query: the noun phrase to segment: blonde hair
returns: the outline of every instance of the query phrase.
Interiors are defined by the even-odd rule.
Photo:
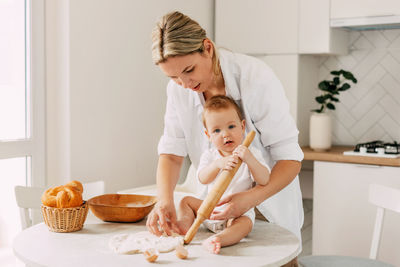
[[[206,36],[206,32],[199,24],[199,23],[187,16],[177,11],[174,11],[163,16],[157,23],[152,32],[152,57],[153,61],[156,65],[164,62],[170,57],[187,55],[193,53],[204,53],[204,40],[207,39],[213,44],[213,70],[216,75],[220,75],[219,56],[215,44]]]
[[[207,129],[205,116],[206,112],[215,111],[231,108],[235,109],[240,120],[240,121],[244,120],[244,116],[242,111],[236,102],[231,98],[224,95],[217,95],[210,98],[206,101],[202,115],[202,121],[205,128]]]

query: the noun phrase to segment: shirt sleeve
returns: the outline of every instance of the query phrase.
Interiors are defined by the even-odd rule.
[[[252,146],[251,145],[249,149],[253,155],[257,160],[258,162],[267,168],[270,173],[271,171],[271,169],[266,162],[261,152],[261,151],[256,148]]]
[[[267,66],[260,72],[256,83],[252,90],[245,93],[243,99],[248,110],[251,118],[256,128],[260,134],[262,144],[269,149],[272,157],[275,161],[282,160],[292,160],[301,161],[303,158],[303,153],[298,143],[298,130],[294,121],[289,111],[289,104],[284,92],[282,84],[270,68]]]
[[[187,155],[187,150],[184,132],[180,123],[177,110],[176,109],[176,104],[174,103],[173,90],[174,85],[172,81],[170,81],[167,88],[167,99],[166,110],[164,118],[164,131],[162,136],[159,141],[158,146],[158,154],[171,154],[184,157]]]
[[[199,172],[204,168],[213,162],[214,158],[212,154],[212,152],[210,148],[202,153],[196,175],[197,181],[199,181]]]

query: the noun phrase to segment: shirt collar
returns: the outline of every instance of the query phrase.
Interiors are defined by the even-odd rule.
[[[195,96],[195,106],[201,105],[204,106],[205,102],[204,96],[203,93],[197,93],[196,92],[197,96]]]
[[[224,78],[226,94],[235,100],[240,100],[241,98],[239,90],[238,85],[235,78],[236,74],[233,68],[232,69],[234,62],[231,60],[234,55],[232,52],[221,49],[219,49],[219,56],[222,73],[222,74]]]
[[[237,101],[241,99],[240,93],[239,90],[237,83],[235,79],[235,74],[231,67],[229,66],[234,63],[229,61],[234,55],[233,53],[222,49],[219,49],[219,55],[222,74],[224,78],[226,95]],[[205,102],[204,97],[202,93],[197,93],[197,95],[195,98],[195,106],[204,105]]]

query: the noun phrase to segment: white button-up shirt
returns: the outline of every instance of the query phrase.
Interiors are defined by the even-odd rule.
[[[289,105],[281,83],[271,69],[262,61],[253,57],[234,53],[220,49],[220,64],[225,83],[226,95],[234,99],[242,109],[246,122],[246,133],[254,129],[257,135],[252,144],[261,151],[266,162],[270,166],[274,166],[278,160],[293,160],[300,161],[304,158],[302,151],[298,144],[298,130],[289,112]],[[171,80],[167,87],[167,102],[165,116],[164,132],[159,142],[158,149],[158,154],[172,154],[184,157],[188,154],[193,165],[197,168],[203,151],[210,148],[210,144],[204,132],[204,127],[201,120],[204,102],[204,95],[182,87]],[[303,212],[302,201],[298,178],[297,176],[289,185],[273,196],[266,200],[257,207],[264,216],[270,221],[284,227],[297,235],[301,241],[300,229],[303,223]]]

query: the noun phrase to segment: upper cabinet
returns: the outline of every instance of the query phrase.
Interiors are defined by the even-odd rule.
[[[330,0],[299,0],[299,50],[298,48],[300,54],[347,54],[348,50],[348,32],[341,29],[330,29]]]
[[[250,1],[236,0],[215,0],[215,40],[217,45],[238,52],[250,54],[341,54],[347,53],[347,32],[339,29],[331,30],[329,23],[329,16],[330,0],[254,0]]]
[[[298,1],[288,0],[254,0],[250,1],[236,0],[216,0],[215,5],[215,22],[215,38],[217,45],[230,49],[236,52],[251,54],[268,54],[291,53],[297,53],[298,47]]]
[[[381,16],[400,15],[400,1],[398,0],[342,0],[331,0],[331,10],[330,15],[332,19],[347,18],[364,17]]]

